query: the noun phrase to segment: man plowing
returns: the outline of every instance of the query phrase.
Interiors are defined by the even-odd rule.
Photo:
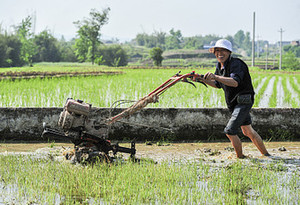
[[[259,134],[255,131],[251,125],[252,123],[250,112],[254,102],[254,91],[251,79],[247,65],[240,59],[231,56],[232,48],[231,42],[225,39],[220,39],[209,51],[215,55],[218,62],[217,64],[215,73],[208,72],[204,76],[203,82],[215,88],[223,88],[227,105],[231,113],[231,117],[224,130],[225,134],[230,140],[234,148],[238,158],[244,158],[241,141],[237,134],[240,127],[244,135],[250,138],[255,145],[264,156],[270,156],[264,145],[263,141]]]

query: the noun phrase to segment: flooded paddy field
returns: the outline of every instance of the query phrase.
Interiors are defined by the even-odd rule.
[[[100,164],[83,166],[70,164],[62,157],[62,152],[74,145],[66,143],[0,143],[0,204],[300,204],[300,142],[264,142],[272,157],[263,157],[252,143],[243,143],[244,153],[247,157],[246,159],[236,159],[234,150],[229,142],[217,142],[215,143],[156,143],[150,144],[136,143],[137,152],[136,157],[143,160],[139,163],[129,162],[126,154],[119,156],[119,161],[114,164]],[[120,144],[125,147],[130,144]]]

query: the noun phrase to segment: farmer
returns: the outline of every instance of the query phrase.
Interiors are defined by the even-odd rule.
[[[224,131],[226,135],[230,140],[234,148],[238,158],[245,158],[242,151],[242,144],[240,138],[237,136],[239,127],[241,127],[243,134],[251,139],[263,156],[270,156],[264,145],[262,139],[258,133],[252,128],[251,123],[252,123],[250,113],[249,113],[254,102],[254,91],[249,71],[247,66],[241,59],[232,57],[231,54],[232,50],[232,46],[231,42],[225,39],[221,39],[216,42],[215,46],[209,49],[209,53],[214,53],[218,62],[216,66],[215,73],[207,72],[204,76],[204,82],[215,88],[221,88],[224,90],[227,107],[231,113],[231,117]]]

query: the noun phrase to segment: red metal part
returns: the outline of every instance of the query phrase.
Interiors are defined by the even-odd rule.
[[[182,75],[179,74],[180,72],[176,74],[159,86],[153,91],[151,92],[146,96],[142,98],[137,102],[119,114],[107,120],[107,124],[111,124],[125,117],[127,117],[131,115],[137,111],[145,107],[150,103],[154,103],[158,101],[158,98],[164,91],[173,86],[177,83],[182,81],[183,82],[188,82],[194,85],[194,84],[187,80],[189,79],[193,80],[191,81],[199,82],[203,84],[207,87],[205,83],[202,82],[203,76],[203,75],[198,74],[193,71],[193,72]]]

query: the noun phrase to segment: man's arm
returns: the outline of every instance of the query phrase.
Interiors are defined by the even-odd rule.
[[[212,80],[202,79],[203,82],[212,87],[217,88],[218,88],[215,83],[215,80]]]
[[[217,87],[216,86],[214,83],[214,81],[217,81],[227,86],[233,87],[237,87],[238,86],[238,82],[232,78],[230,77],[225,77],[213,74],[209,72],[204,75],[204,82],[213,87]],[[213,84],[215,85],[212,85]]]

